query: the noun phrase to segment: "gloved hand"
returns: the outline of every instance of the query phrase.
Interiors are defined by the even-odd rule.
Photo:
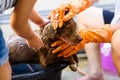
[[[50,13],[48,17],[53,24],[53,28],[56,29],[57,27],[61,28],[63,24],[64,21],[67,21],[74,17],[75,15],[82,11],[86,9],[90,4],[89,0],[73,0],[72,2],[66,3],[65,3],[61,5]]]
[[[84,47],[84,41],[83,40],[78,44],[76,46],[72,46],[66,43],[62,42],[62,40],[59,40],[55,42],[52,44],[52,47],[59,46],[54,50],[52,52],[53,54],[58,53],[57,57],[58,56],[59,57],[63,56],[64,57],[68,57],[76,53],[81,49]],[[57,46],[56,44],[57,42]],[[59,44],[59,42],[60,42],[60,43]]]
[[[84,46],[85,44],[90,42],[99,43],[111,42],[112,32],[111,27],[109,25],[105,25],[105,27],[101,28],[91,28],[81,29],[79,32],[80,35],[83,39],[80,43],[75,46],[68,45],[68,44],[61,41],[60,40],[55,42],[51,45],[53,47],[58,46],[60,47],[58,47],[54,50],[53,50],[52,54],[53,52],[53,54],[58,53],[58,57],[64,56],[62,57],[68,57],[72,55],[77,53],[80,49],[84,48]]]

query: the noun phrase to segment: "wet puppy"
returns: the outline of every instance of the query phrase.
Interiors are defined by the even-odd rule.
[[[39,30],[36,30],[36,31],[41,37],[43,41],[44,45],[40,50],[36,52],[31,48],[28,46],[25,40],[25,39],[22,38],[16,35],[11,35],[6,41],[7,47],[8,47],[10,52],[9,57],[10,57],[9,60],[11,64],[24,63],[38,63],[40,62],[43,67],[49,66],[53,64],[64,62],[70,65],[71,69],[74,70],[78,70],[76,69],[77,67],[77,62],[78,64],[77,56],[75,55],[72,56],[67,58],[62,58],[64,57],[58,58],[56,54],[52,54],[52,50],[56,48],[51,47],[51,44],[57,40],[62,39],[63,39],[67,42],[72,45],[76,45],[78,43],[82,40],[78,33],[77,34],[77,29],[75,21],[72,19],[70,20],[66,22],[65,21],[62,28],[58,28],[57,30],[54,30],[51,23],[49,23],[45,26]]]

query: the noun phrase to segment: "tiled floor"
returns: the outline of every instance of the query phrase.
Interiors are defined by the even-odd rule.
[[[63,70],[62,75],[62,80],[74,80],[78,78],[83,77],[77,72],[75,72]],[[120,80],[120,78],[118,76],[112,75],[105,73],[104,76],[105,76],[105,80]]]
[[[82,77],[82,75],[80,73],[71,71],[69,68],[70,67],[68,67],[64,69],[62,73],[62,80],[74,80],[78,78]],[[81,64],[79,64],[79,66],[83,71],[88,72],[89,71],[87,59],[81,59],[79,60]],[[111,74],[107,72],[104,72],[104,76],[105,80],[120,80],[120,78],[116,75]]]

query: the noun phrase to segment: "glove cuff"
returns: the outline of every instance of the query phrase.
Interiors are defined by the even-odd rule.
[[[100,43],[111,42],[112,32],[111,26],[108,24],[106,25],[105,26],[101,28],[95,27],[97,28],[91,28],[81,29],[79,32],[80,35],[83,39],[85,43],[93,42],[96,43]]]
[[[90,6],[90,0],[77,0],[76,3],[78,7],[77,14],[82,11],[83,11]]]

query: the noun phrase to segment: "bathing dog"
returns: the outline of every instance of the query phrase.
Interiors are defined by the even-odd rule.
[[[52,23],[49,23],[45,26],[39,30],[36,30],[36,31],[41,37],[43,41],[44,45],[40,50],[36,52],[31,48],[28,46],[25,40],[25,39],[22,38],[17,35],[13,34],[15,35],[8,36],[10,37],[6,40],[7,47],[8,47],[10,52],[9,55],[9,60],[11,64],[26,63],[38,63],[40,62],[43,67],[44,67],[54,64],[64,62],[70,65],[70,66],[73,71],[78,69],[76,67],[78,62],[77,57],[76,55],[71,56],[71,57],[66,58],[60,57],[62,58],[58,58],[56,54],[52,54],[52,50],[56,48],[55,47],[51,47],[51,44],[57,40],[61,39],[61,38],[68,42],[69,44],[74,45],[78,44],[82,39],[81,38],[77,32],[77,27],[76,22],[72,19],[70,20],[66,22],[65,21],[62,28],[58,28],[57,30],[54,30],[52,26]]]

